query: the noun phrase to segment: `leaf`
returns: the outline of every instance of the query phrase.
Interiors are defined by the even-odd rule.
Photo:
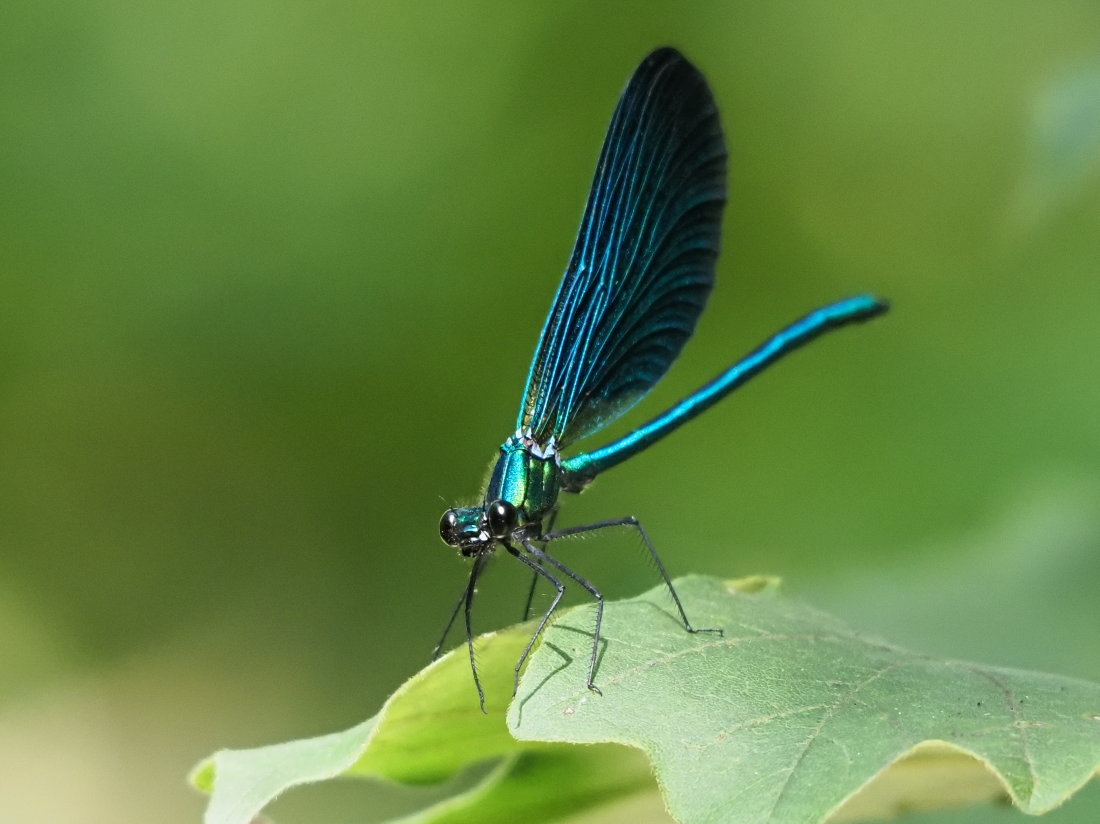
[[[514,665],[534,628],[529,623],[477,638],[477,659],[486,694],[488,715],[481,713],[471,678],[465,647],[460,647],[411,678],[388,700],[378,715],[344,732],[252,749],[218,751],[192,771],[191,784],[212,796],[204,817],[206,824],[248,824],[276,797],[293,786],[344,776],[376,777],[408,784],[440,783],[476,763],[498,758],[499,762],[476,786],[407,819],[405,823],[469,821],[469,810],[477,808],[477,819],[485,824],[515,821],[519,810],[528,824],[554,820],[654,785],[649,767],[642,755],[619,747],[575,748],[516,742],[505,727],[504,712],[511,695]],[[556,784],[568,789],[550,796],[536,789]]]
[[[819,822],[839,810],[888,766],[905,758],[876,790],[890,807],[935,806],[937,790],[912,782],[912,775],[952,762],[968,766],[973,756],[994,773],[1015,804],[1027,813],[1044,813],[1080,788],[1100,766],[1100,685],[1061,677],[930,658],[857,634],[832,617],[780,596],[772,585],[750,595],[711,579],[692,577],[676,583],[681,598],[699,625],[725,627],[725,637],[685,634],[659,588],[606,612],[597,682],[603,697],[587,692],[584,677],[594,611],[588,608],[573,610],[552,626],[526,672],[520,694],[508,712],[509,727],[519,739],[579,743],[616,742],[638,747],[650,757],[671,813],[681,822]],[[979,788],[968,798],[988,796],[988,784]]]
[[[192,782],[197,788],[213,793],[204,818],[207,822],[249,821],[284,789],[290,786],[332,778],[346,771],[353,765],[376,725],[377,717],[343,732],[249,750],[224,750],[199,765],[192,775]]]
[[[593,611],[587,607],[561,613],[534,654],[504,724],[513,666],[531,631],[530,623],[479,638],[476,647],[490,714],[481,714],[462,647],[405,682],[375,717],[345,732],[250,750],[223,750],[195,768],[191,782],[211,795],[206,824],[245,824],[289,786],[341,776],[371,776],[412,784],[440,782],[478,762],[497,762],[478,782],[402,822],[552,822],[619,799],[645,796],[654,786],[648,759],[674,816],[682,822],[741,821],[800,822],[869,820],[900,810],[940,807],[1010,795],[1025,812],[1041,812],[1058,804],[1079,788],[1100,765],[1100,685],[1059,677],[932,659],[853,632],[836,619],[779,595],[775,582],[760,578],[731,583],[696,577],[679,580],[676,587],[695,621],[726,628],[724,638],[684,633],[661,587],[632,600],[606,605],[598,681],[603,697],[584,689]]]
[[[497,758],[532,748],[515,741],[504,726],[503,709],[512,689],[512,668],[529,635],[520,627],[478,638],[478,657],[487,694],[488,717],[480,711],[463,648],[426,667],[398,689],[376,716],[344,732],[247,750],[222,750],[198,765],[190,776],[193,786],[212,795],[204,819],[207,824],[243,824],[252,820],[271,800],[290,787],[344,775],[369,775],[409,784],[440,782],[476,761]]]
[[[464,824],[474,819],[481,824],[512,824],[517,821],[532,824],[572,819],[581,811],[602,806],[621,797],[655,789],[651,771],[641,753],[619,747],[561,747],[523,754],[503,761],[488,777],[473,788],[393,824]]]

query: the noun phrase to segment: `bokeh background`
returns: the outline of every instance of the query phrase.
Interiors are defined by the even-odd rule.
[[[782,574],[790,591],[867,629],[928,652],[1100,680],[1100,6],[1095,1],[823,4],[361,3],[8,0],[0,31],[0,822],[197,821],[203,801],[184,784],[189,766],[218,747],[256,745],[348,727],[372,714],[395,687],[424,664],[466,572],[435,532],[444,507],[473,499],[498,444],[510,432],[529,357],[573,238],[604,129],[626,78],[646,51],[665,43],[681,47],[710,78],[729,132],[731,193],[716,292],[682,361],[625,425],[637,424],[709,378],[776,328],[820,303],[865,290],[891,298],[891,315],[816,343],[567,505],[562,524],[632,513],[643,518],[673,573]],[[361,785],[288,797],[280,821],[316,821],[324,808],[338,821],[375,821],[423,802],[415,792]],[[564,556],[612,596],[630,596],[655,583],[635,541],[611,536],[581,543]],[[478,624],[485,631],[518,618],[526,577],[500,561],[481,587]],[[1095,786],[1049,820],[1092,823],[1100,818]],[[1014,820],[1010,810],[919,817],[922,822]]]

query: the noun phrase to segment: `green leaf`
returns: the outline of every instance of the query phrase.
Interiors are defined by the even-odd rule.
[[[197,766],[190,777],[193,786],[212,795],[204,819],[207,824],[247,823],[280,793],[293,786],[346,775],[374,776],[409,784],[440,782],[473,763],[532,749],[515,741],[505,727],[503,712],[511,693],[513,666],[530,633],[519,627],[478,638],[478,658],[487,695],[488,715],[481,713],[463,647],[435,662],[406,682],[374,717],[344,732],[247,750],[221,750]]]
[[[653,790],[655,786],[650,768],[641,753],[619,747],[560,747],[522,754],[501,762],[487,778],[468,791],[441,802],[418,814],[400,820],[399,824],[464,824],[473,820],[483,824],[512,824],[517,821],[534,824],[572,819],[578,812],[604,805],[619,798]]]
[[[856,633],[832,617],[780,596],[772,586],[751,595],[715,580],[693,577],[679,581],[676,587],[694,622],[725,627],[724,637],[685,634],[660,587],[606,612],[597,683],[604,695],[589,694],[584,679],[594,611],[588,608],[573,610],[552,626],[526,672],[520,694],[508,712],[509,727],[520,740],[580,743],[615,742],[637,747],[650,757],[671,813],[682,822],[819,822],[838,810],[885,768],[909,755],[905,769],[896,769],[882,792],[896,807],[935,806],[935,790],[910,781],[915,797],[902,787],[916,770],[930,770],[967,753],[994,772],[1016,805],[1030,814],[1053,809],[1084,784],[1100,765],[1100,685],[1061,677],[931,658]],[[942,744],[938,749],[920,748],[929,741]]]
[[[1024,811],[1040,813],[1060,803],[1087,781],[1100,764],[1100,685],[1046,675],[933,659],[857,634],[836,619],[779,595],[775,583],[762,578],[730,583],[695,577],[676,582],[694,622],[725,627],[724,637],[684,633],[661,587],[635,599],[606,605],[598,680],[602,697],[584,688],[594,612],[589,606],[565,612],[549,627],[504,718],[514,663],[530,635],[530,623],[479,638],[476,646],[490,714],[480,713],[463,647],[409,679],[375,717],[342,733],[251,750],[220,752],[196,768],[191,782],[211,795],[206,824],[247,824],[272,798],[293,785],[344,775],[373,776],[413,784],[441,782],[474,763],[497,760],[477,783],[403,822],[554,822],[612,801],[653,792],[651,764],[672,815],[682,822],[757,821],[776,822],[861,821],[908,809],[939,807],[1008,796]]]

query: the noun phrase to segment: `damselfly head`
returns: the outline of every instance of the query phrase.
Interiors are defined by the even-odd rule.
[[[462,555],[471,557],[486,550],[491,550],[496,541],[510,537],[517,525],[518,515],[516,508],[509,501],[497,500],[481,506],[453,508],[446,511],[440,520],[440,536],[445,543],[459,549]]]

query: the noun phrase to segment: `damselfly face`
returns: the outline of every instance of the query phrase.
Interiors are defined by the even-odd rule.
[[[493,550],[496,541],[509,538],[517,525],[517,510],[510,502],[498,500],[481,506],[453,508],[446,511],[440,520],[440,535],[444,542],[451,546],[457,547],[463,556],[468,557]]]

